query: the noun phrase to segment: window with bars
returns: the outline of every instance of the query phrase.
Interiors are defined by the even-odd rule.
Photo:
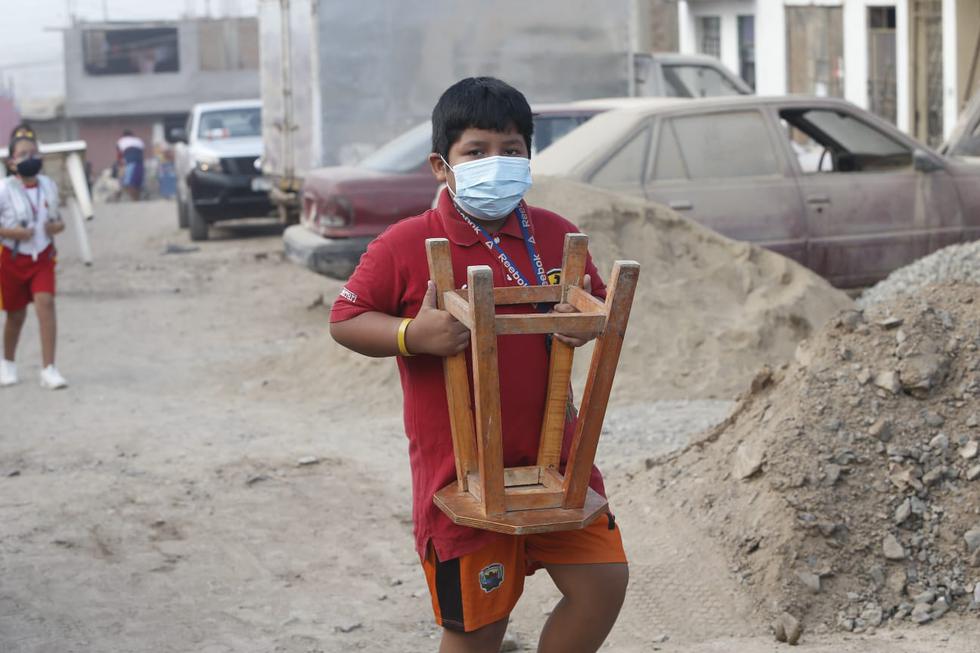
[[[720,58],[721,51],[720,44],[720,17],[716,16],[702,16],[697,18],[697,28],[698,50],[700,53],[709,55]]]

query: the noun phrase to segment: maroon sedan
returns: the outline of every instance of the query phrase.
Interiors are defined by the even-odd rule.
[[[290,258],[322,274],[343,279],[349,276],[370,241],[390,225],[403,218],[419,214],[431,207],[438,187],[429,165],[428,156],[431,151],[431,124],[426,121],[386,144],[355,166],[339,166],[317,169],[310,174],[303,189],[300,223],[286,230],[284,237],[285,249]],[[593,116],[607,110],[649,102],[650,98],[621,98],[536,106],[532,152],[540,151]]]

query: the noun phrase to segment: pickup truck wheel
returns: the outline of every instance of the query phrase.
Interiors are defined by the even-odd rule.
[[[186,204],[186,208],[188,213],[189,223],[190,237],[192,241],[206,241],[209,237],[209,224],[194,206],[192,200],[189,199]]]
[[[179,228],[184,229],[188,228],[189,224],[189,217],[188,202],[182,198],[179,191],[176,196],[176,200],[178,217],[178,224]]]

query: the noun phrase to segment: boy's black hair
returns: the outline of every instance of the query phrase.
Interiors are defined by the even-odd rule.
[[[515,88],[500,80],[492,77],[470,77],[455,83],[442,94],[432,113],[432,151],[447,158],[450,148],[468,127],[504,132],[513,126],[523,137],[530,154],[533,131],[533,120],[531,108],[523,94]]]

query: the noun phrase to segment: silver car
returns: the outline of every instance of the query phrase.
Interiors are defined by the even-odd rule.
[[[875,116],[843,100],[825,98],[745,96],[694,100],[663,99],[654,104],[602,113],[552,145],[532,161],[533,174],[562,176],[662,203],[731,238],[758,243],[799,261],[842,287],[866,285],[886,276],[889,272],[946,245],[980,237],[980,166],[956,155],[957,144],[950,145],[946,156],[930,149]]]

